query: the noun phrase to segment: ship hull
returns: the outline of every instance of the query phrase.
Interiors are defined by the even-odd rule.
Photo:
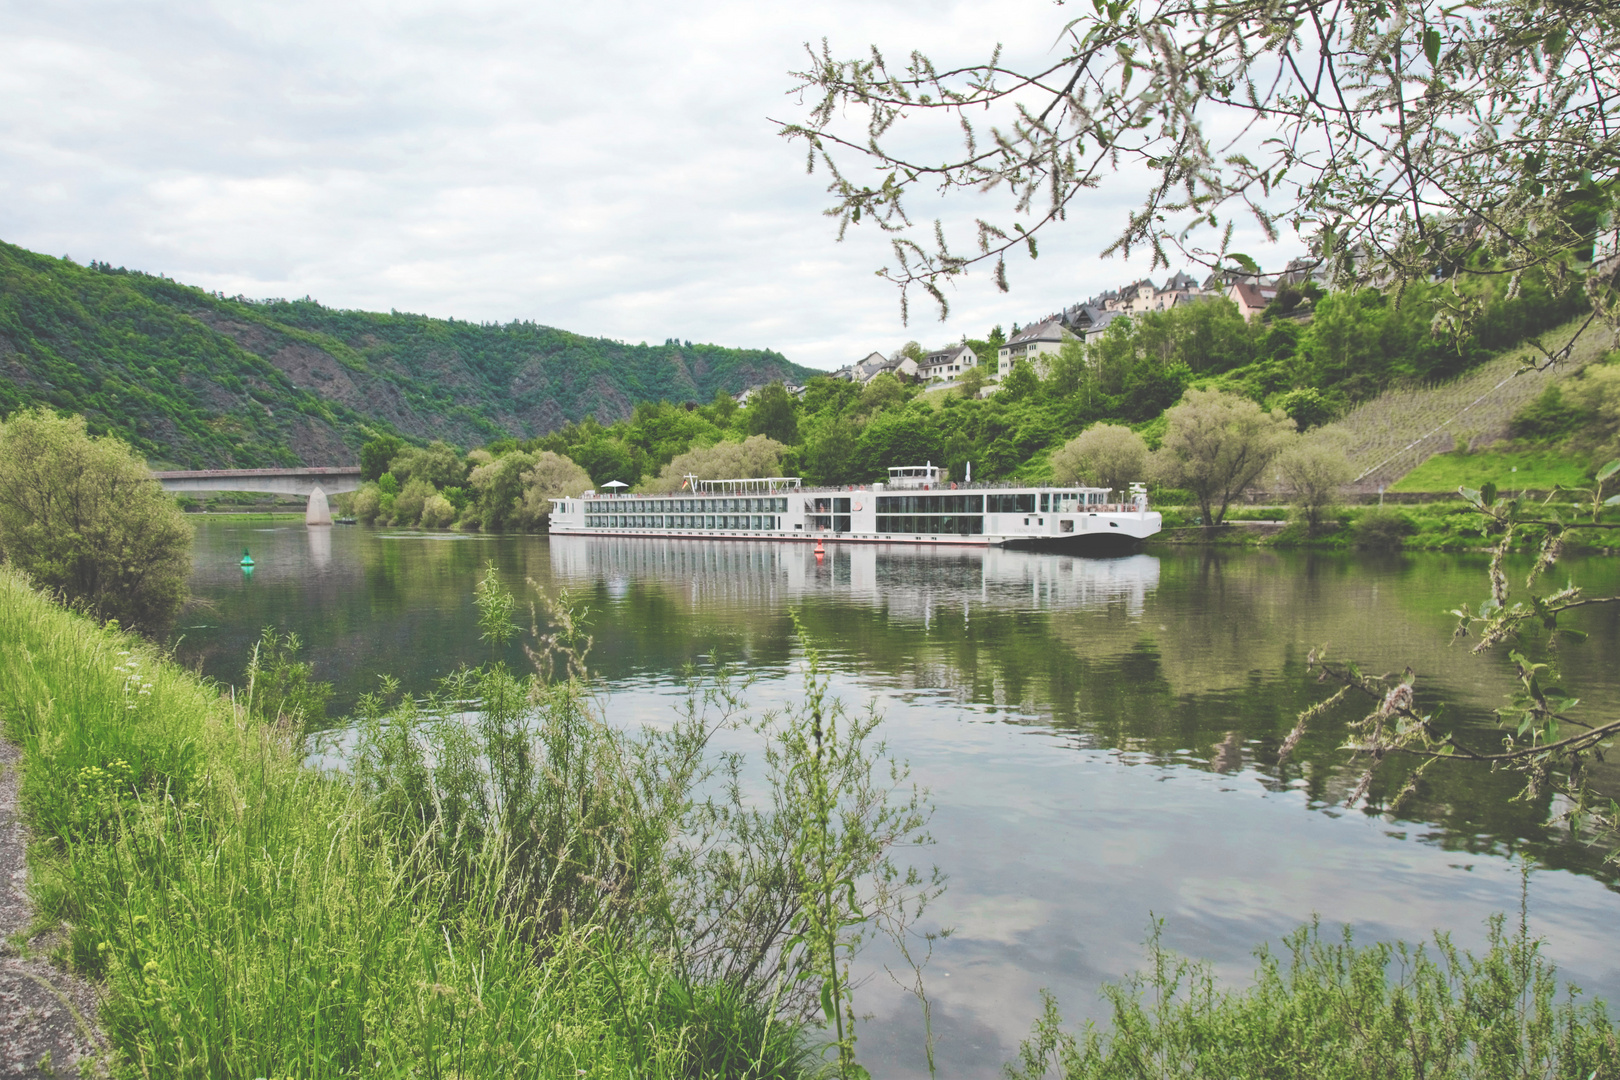
[[[1145,539],[1128,535],[1089,533],[1056,536],[1007,538],[1000,541],[999,546],[1009,550],[1052,552],[1079,555],[1109,557],[1132,554],[1141,549]]]

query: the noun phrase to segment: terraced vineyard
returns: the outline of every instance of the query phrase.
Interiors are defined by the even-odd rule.
[[[1521,371],[1527,361],[1541,355],[1529,345],[1503,354],[1455,380],[1428,386],[1390,389],[1327,427],[1346,436],[1349,458],[1357,473],[1351,489],[1368,492],[1389,485],[1434,454],[1450,451],[1460,439],[1476,444],[1505,436],[1511,416],[1541,393],[1548,384],[1571,376],[1616,346],[1614,333],[1594,323],[1578,341],[1569,360],[1548,371]],[[1580,325],[1580,319],[1542,335],[1545,342],[1562,341]]]

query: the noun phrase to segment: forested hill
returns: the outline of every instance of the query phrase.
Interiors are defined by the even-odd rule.
[[[530,438],[593,415],[608,423],[628,416],[639,401],[709,401],[717,393],[775,380],[802,381],[814,373],[772,351],[679,343],[631,345],[524,322],[491,326],[405,314],[337,311],[310,300],[262,302],[224,298],[157,276],[92,263],[89,268],[0,243],[0,417],[24,405],[44,404],[86,415],[94,430],[117,432],[157,464],[199,468],[348,463],[371,434],[384,433],[471,446],[508,436]]]

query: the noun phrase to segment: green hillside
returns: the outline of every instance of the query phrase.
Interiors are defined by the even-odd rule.
[[[630,416],[638,401],[709,401],[716,393],[774,380],[802,381],[814,373],[771,351],[674,342],[652,347],[588,337],[532,323],[478,324],[406,314],[337,311],[314,302],[225,298],[168,279],[96,263],[84,267],[0,243],[0,417],[26,405],[43,404],[85,415],[94,430],[116,432],[159,465],[203,468],[347,463],[357,460],[358,447],[374,433],[395,433],[417,442],[438,439],[468,447],[507,437],[532,438],[593,415],[607,423]]]

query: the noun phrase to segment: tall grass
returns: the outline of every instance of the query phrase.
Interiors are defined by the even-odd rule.
[[[1241,991],[1221,990],[1208,966],[1171,953],[1160,944],[1158,923],[1148,939],[1148,970],[1103,990],[1113,1012],[1109,1029],[1067,1033],[1051,997],[1008,1075],[1013,1080],[1156,1080],[1173,1076],[1190,1080],[1367,1080],[1599,1080],[1620,1075],[1620,1042],[1602,1004],[1582,1002],[1572,987],[1561,993],[1554,972],[1529,933],[1522,907],[1519,925],[1510,933],[1500,915],[1490,920],[1487,951],[1477,956],[1459,949],[1441,932],[1427,947],[1401,944],[1356,945],[1347,929],[1339,940],[1324,937],[1315,923],[1301,928],[1287,938],[1285,958],[1261,949],[1253,986]]]
[[[459,865],[423,857],[430,833],[389,827],[361,786],[305,768],[288,728],[267,723],[133,638],[59,609],[0,568],[0,703],[6,731],[24,750],[23,808],[36,826],[35,891],[42,917],[68,926],[63,960],[107,985],[102,1017],[124,1075],[179,1077],[397,1076],[676,1077],[797,1075],[804,1055],[798,1033],[725,984],[694,982],[661,953],[619,931],[610,919],[553,926],[512,905],[505,848],[479,846]]]

